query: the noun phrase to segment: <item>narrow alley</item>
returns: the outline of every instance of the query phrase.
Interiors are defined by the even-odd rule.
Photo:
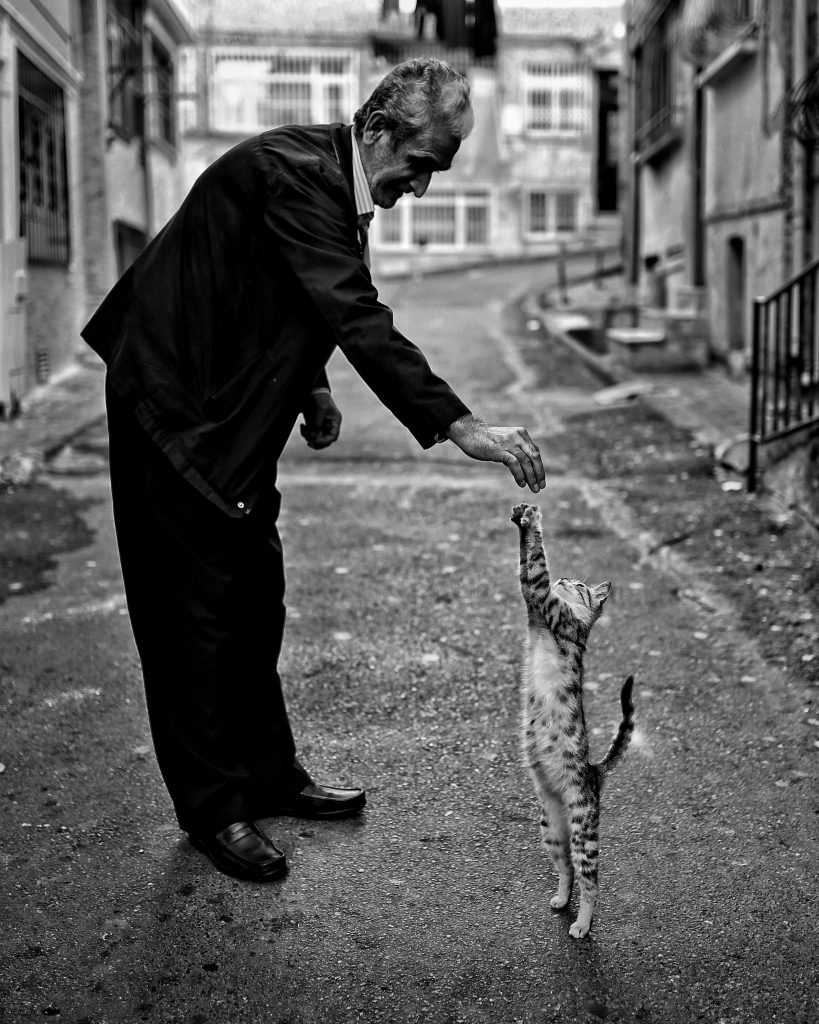
[[[758,595],[785,573],[816,577],[816,560],[749,567],[731,547],[732,522],[778,531],[780,545],[802,543],[799,523],[774,522],[744,495],[721,489],[708,451],[640,402],[603,407],[592,397],[603,383],[542,336],[533,357],[528,325],[505,309],[512,297],[545,282],[537,266],[384,282],[398,324],[480,416],[529,426],[544,454],[548,488],[539,496],[555,571],[614,583],[614,594],[590,638],[585,700],[594,756],[601,755],[617,723],[619,686],[633,672],[638,729],[633,746],[603,796],[600,900],[591,936],[579,943],[568,937],[569,916],[549,910],[553,871],[539,844],[536,802],[518,756],[518,679],[525,622],[517,581],[517,534],[508,513],[522,495],[502,467],[469,462],[449,445],[421,452],[336,355],[329,374],[344,420],[341,441],[326,453],[311,453],[295,433],[279,470],[289,594],[283,677],[302,759],[321,778],[368,788],[368,807],[360,818],[334,824],[278,818],[263,822],[292,865],[286,880],[263,887],[219,876],[178,830],[153,757],[113,538],[102,425],[74,440],[75,449],[99,456],[84,465],[56,459],[46,484],[68,501],[86,532],[45,577],[46,587],[12,593],[0,608],[5,743],[2,774],[4,890],[0,1019],[213,1024],[275,1022],[653,1022],[657,1024],[808,1024],[816,1018],[815,786],[817,695],[809,586],[791,582],[792,629],[762,627],[778,594]],[[23,492],[4,496],[4,512]]]

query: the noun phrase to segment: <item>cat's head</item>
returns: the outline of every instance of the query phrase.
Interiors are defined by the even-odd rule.
[[[585,582],[568,578],[559,578],[551,583],[551,594],[560,600],[563,606],[568,609],[579,626],[587,633],[602,611],[604,604],[611,592],[611,583],[606,581],[594,586],[589,586]]]

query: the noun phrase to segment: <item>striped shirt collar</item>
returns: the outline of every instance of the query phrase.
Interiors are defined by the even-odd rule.
[[[356,137],[354,130],[352,135],[353,173],[354,195],[356,206],[356,211],[359,218],[366,216],[368,220],[373,217],[375,208],[367,179],[364,170]]]

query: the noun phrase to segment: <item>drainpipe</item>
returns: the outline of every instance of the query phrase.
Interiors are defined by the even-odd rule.
[[[154,212],[153,186],[148,139],[148,113],[146,73],[150,72],[151,55],[144,27],[144,8],[140,5],[137,19],[140,42],[140,54],[141,62],[137,72],[139,76],[137,93],[140,110],[141,131],[139,141],[139,159],[143,188],[143,197],[146,239],[150,240],[153,234]]]
[[[816,230],[815,217],[814,150],[812,145],[806,143],[802,148],[803,174],[803,222],[801,263],[804,267],[816,256],[815,237]],[[817,33],[819,29],[819,0],[806,0],[805,23],[806,23],[803,76],[807,74],[814,68],[817,56]]]
[[[781,33],[783,80],[783,94],[785,98],[785,115],[783,119],[781,134],[781,184],[784,209],[782,271],[782,278],[788,280],[793,274],[793,236],[795,215],[794,204],[794,138],[792,128],[792,116],[790,99],[794,84],[793,10],[790,3],[784,3],[781,10]]]
[[[636,133],[637,107],[637,62],[634,46],[635,17],[633,9],[628,11],[629,21],[627,25],[626,38],[628,78],[627,129],[630,197],[629,224],[628,281],[634,291],[636,302],[636,292],[640,278],[640,235],[641,229],[640,206],[640,184],[641,168],[638,156]]]
[[[694,131],[692,161],[692,193],[691,197],[692,207],[691,214],[692,220],[691,285],[700,288],[705,285],[705,239],[704,216],[704,162],[705,158],[704,139],[704,107],[703,86],[697,82],[701,68],[696,68],[694,80]]]

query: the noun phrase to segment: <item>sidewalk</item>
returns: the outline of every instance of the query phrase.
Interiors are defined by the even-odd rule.
[[[622,277],[612,275],[598,282],[590,281],[568,285],[567,294],[568,302],[548,308],[533,306],[531,310],[549,334],[560,341],[613,386],[598,396],[602,404],[639,396],[662,416],[714,451],[718,459],[727,459],[730,466],[745,471],[745,454],[743,440],[747,437],[749,413],[749,382],[731,377],[721,365],[698,370],[669,372],[660,371],[637,373],[618,366],[607,356],[595,353],[570,333],[582,322],[577,310],[619,305],[626,290]]]

